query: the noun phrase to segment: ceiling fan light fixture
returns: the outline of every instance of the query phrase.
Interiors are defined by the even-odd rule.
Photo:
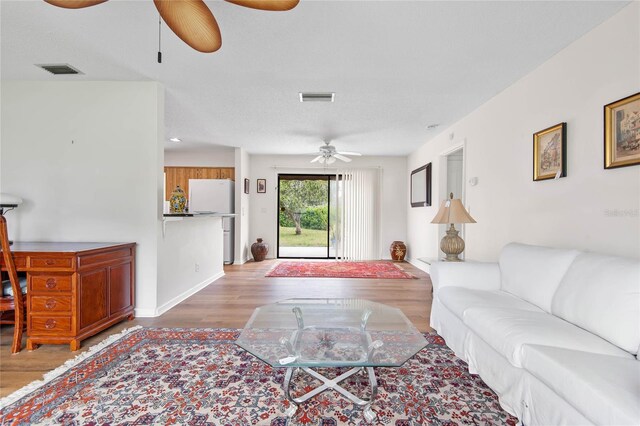
[[[300,102],[334,102],[335,98],[335,92],[299,92],[299,98]]]

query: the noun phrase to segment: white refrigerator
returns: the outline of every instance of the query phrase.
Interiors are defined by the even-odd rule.
[[[227,179],[189,179],[189,212],[192,213],[235,213],[235,183]],[[232,264],[234,260],[234,217],[223,217],[222,220],[224,236],[224,264]]]

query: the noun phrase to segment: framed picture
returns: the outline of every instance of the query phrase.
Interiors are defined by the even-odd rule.
[[[533,134],[533,180],[536,181],[566,177],[566,123],[561,123]]]
[[[410,192],[411,198],[410,202],[412,207],[416,207],[431,206],[431,201],[432,171],[431,162],[421,167],[412,171],[410,183],[411,187]]]
[[[250,190],[250,179],[246,178],[244,180],[244,194],[249,194]]]
[[[266,179],[257,179],[257,192],[260,193],[266,193]]]
[[[604,168],[606,169],[636,165],[640,164],[640,92],[604,106]]]

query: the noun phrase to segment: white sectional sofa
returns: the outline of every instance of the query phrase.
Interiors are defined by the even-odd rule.
[[[637,356],[640,345],[640,260],[512,243],[502,249],[498,263],[442,262],[433,265],[431,272],[434,289],[431,323],[457,355],[468,363],[470,372],[478,374],[498,394],[502,406],[526,425],[640,425],[640,361]]]

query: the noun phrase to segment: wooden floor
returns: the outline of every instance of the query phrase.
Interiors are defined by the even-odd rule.
[[[257,263],[250,262],[240,266],[229,266],[225,268],[226,275],[164,314],[156,318],[142,318],[123,322],[83,342],[82,350],[70,352],[68,345],[44,345],[34,351],[29,352],[24,349],[13,356],[10,351],[13,328],[5,325],[0,332],[0,396],[5,396],[31,382],[42,378],[43,374],[57,367],[108,336],[134,325],[157,327],[218,327],[243,328],[255,307],[293,297],[318,297],[363,298],[400,308],[420,331],[431,331],[429,320],[432,297],[431,282],[428,275],[408,263],[401,263],[401,267],[418,278],[411,280],[289,278],[264,278],[265,273],[274,265],[274,260]]]

